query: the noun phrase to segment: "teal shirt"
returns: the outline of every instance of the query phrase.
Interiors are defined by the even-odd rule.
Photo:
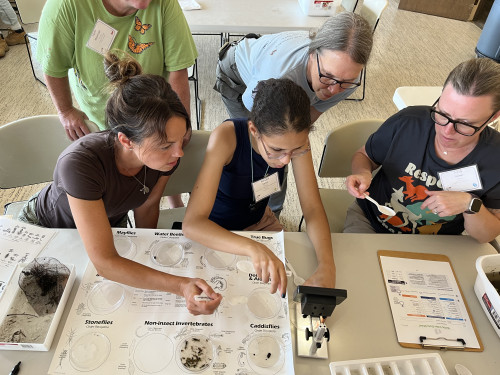
[[[46,75],[58,78],[69,77],[71,89],[80,107],[92,122],[96,122],[101,129],[105,129],[105,107],[110,92],[106,86],[109,82],[104,73],[103,56],[86,46],[97,20],[99,19],[118,31],[110,49],[119,49],[127,52],[141,64],[144,73],[161,75],[168,79],[169,72],[184,69],[193,65],[198,55],[190,30],[177,0],[153,0],[147,9],[138,11],[131,15],[120,17],[113,16],[105,8],[101,0],[48,0],[43,10],[39,26],[37,57]]]

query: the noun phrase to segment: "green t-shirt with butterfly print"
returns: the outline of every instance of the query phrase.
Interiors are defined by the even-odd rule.
[[[96,123],[101,129],[105,129],[105,106],[110,92],[107,86],[109,82],[104,73],[103,56],[86,46],[98,19],[117,31],[110,48],[126,51],[140,63],[145,73],[162,75],[168,79],[168,72],[184,69],[193,65],[198,55],[189,27],[177,0],[153,0],[146,9],[138,11],[131,15],[122,17],[113,16],[105,9],[102,0],[48,0],[43,10],[38,30],[37,57],[45,74],[59,79],[68,76],[72,91],[80,107],[92,121]]]

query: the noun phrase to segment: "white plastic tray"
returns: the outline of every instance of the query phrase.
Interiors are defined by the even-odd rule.
[[[335,362],[330,362],[330,370],[332,375],[427,375],[431,374],[436,375],[449,375],[439,354],[435,353],[427,354],[398,356],[379,358],[364,359]]]
[[[26,342],[11,342],[13,341],[0,342],[0,350],[14,350],[37,351],[49,351],[59,323],[63,313],[65,305],[68,299],[76,276],[75,266],[72,264],[63,264],[70,269],[70,274],[65,286],[64,290],[55,313],[46,316],[52,316],[48,330],[45,334],[43,342],[36,343]],[[24,267],[29,264],[18,264],[13,273],[0,300],[0,325],[4,322],[10,307],[14,301],[20,290],[18,283],[19,276]],[[35,324],[39,319],[44,321],[45,317],[34,317],[30,324]]]

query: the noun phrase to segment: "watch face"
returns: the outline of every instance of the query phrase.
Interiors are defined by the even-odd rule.
[[[473,198],[470,205],[470,211],[474,212],[475,213],[479,212],[482,205],[482,201],[481,200],[477,198]]]

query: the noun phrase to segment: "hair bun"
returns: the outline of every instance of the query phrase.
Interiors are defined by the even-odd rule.
[[[130,78],[134,76],[142,74],[142,68],[140,64],[132,57],[125,52],[118,50],[108,51],[104,58],[104,63],[105,73],[110,82],[115,84],[120,85],[124,83]]]

